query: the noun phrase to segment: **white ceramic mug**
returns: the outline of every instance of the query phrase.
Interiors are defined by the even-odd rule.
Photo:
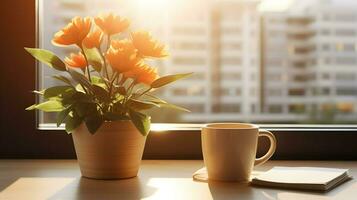
[[[211,180],[226,181],[250,181],[250,176],[254,166],[262,164],[268,160],[274,153],[276,148],[276,138],[271,132],[264,130],[260,130],[257,125],[242,123],[212,123],[204,126],[201,133],[204,162],[208,173],[208,178]],[[261,136],[265,136],[269,138],[270,142],[270,147],[267,153],[260,158],[256,159],[256,155],[258,139]]]

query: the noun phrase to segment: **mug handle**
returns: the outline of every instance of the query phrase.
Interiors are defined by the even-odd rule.
[[[259,137],[264,136],[269,138],[270,142],[270,146],[268,152],[263,156],[259,158],[255,159],[254,166],[257,166],[262,164],[269,160],[274,153],[276,149],[276,139],[274,135],[269,131],[262,129],[264,130],[259,130]]]

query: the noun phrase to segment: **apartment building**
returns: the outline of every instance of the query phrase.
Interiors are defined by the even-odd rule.
[[[306,122],[313,122],[326,120],[345,121],[351,121],[356,115],[357,80],[356,75],[357,56],[356,51],[357,38],[356,31],[357,19],[356,8],[346,5],[337,4],[331,1],[315,1],[300,7],[294,4],[291,9],[283,12],[262,13],[263,39],[262,52],[264,77],[262,81],[264,86],[262,104],[263,112],[271,116],[273,121],[280,116],[284,116],[286,121],[293,121],[300,120]]]
[[[274,12],[272,13],[264,13],[262,19],[263,34],[262,53],[262,58],[263,62],[262,67],[263,77],[262,75],[263,94],[262,103],[263,113],[270,116],[273,121],[283,116],[285,121],[294,120],[306,114],[306,108],[311,102],[309,91],[310,84],[309,80],[311,71],[309,69],[313,60],[311,53],[314,49],[314,44],[309,40],[314,36],[314,32],[310,27],[312,21],[312,17],[301,14],[292,14],[288,12],[284,12],[278,13]]]
[[[167,67],[169,73],[191,71],[195,73],[193,77],[176,84],[166,92],[167,98],[190,109],[191,113],[182,115],[182,120],[191,122],[214,121],[223,121],[250,120],[252,113],[259,113],[259,17],[256,7],[258,1],[204,1],[191,1],[181,8],[176,7],[174,12],[169,13],[167,26],[168,30],[168,38],[172,55],[169,59]]]

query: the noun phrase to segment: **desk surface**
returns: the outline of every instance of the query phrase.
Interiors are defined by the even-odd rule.
[[[342,200],[357,199],[357,181],[354,179],[326,193],[275,189],[253,187],[245,183],[232,183],[212,182],[206,183],[193,181],[191,177],[192,173],[203,166],[203,161],[183,160],[143,160],[140,172],[138,177],[131,179],[115,181],[111,181],[93,180],[81,177],[76,160],[0,160],[0,199],[8,200],[13,199],[63,199],[67,200],[72,199],[130,199],[180,199],[184,200],[195,199],[201,200],[212,199],[244,199],[271,200],[275,199],[288,200],[307,200],[311,199],[315,200],[326,200],[335,199]],[[256,171],[264,171],[269,169],[274,166],[311,166],[345,168],[349,168],[352,176],[357,177],[357,161],[351,162],[345,161],[270,161],[262,166],[255,168]]]

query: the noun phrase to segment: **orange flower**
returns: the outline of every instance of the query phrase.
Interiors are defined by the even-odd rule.
[[[112,40],[111,43],[111,47],[115,49],[125,49],[127,51],[133,52],[137,53],[137,49],[134,46],[132,42],[133,41],[131,41],[127,39],[123,39],[121,40]]]
[[[84,40],[83,41],[83,45],[87,48],[92,48],[97,47],[95,48],[100,48],[101,43],[103,38],[103,33],[98,29],[96,29],[96,30],[88,34]]]
[[[59,32],[55,33],[54,37],[52,41],[55,45],[69,45],[76,44],[79,46],[81,45],[84,38],[86,37],[90,30],[91,26],[91,19],[88,17],[84,18],[78,17],[74,17],[70,23],[60,31]]]
[[[157,58],[169,56],[165,49],[164,45],[159,43],[158,41],[153,39],[150,33],[145,31],[139,31],[131,34],[134,46],[138,49],[138,53],[142,56],[147,57],[159,57]]]
[[[110,13],[106,15],[102,15],[94,18],[94,20],[97,26],[99,26],[101,30],[105,33],[109,35],[116,34],[122,32],[128,28],[130,24],[129,20],[125,18],[121,18],[121,17],[112,13]]]
[[[86,67],[87,65],[86,59],[85,59],[84,55],[80,52],[77,54],[71,53],[70,56],[70,58],[66,57],[65,60],[65,61],[69,66],[77,68],[81,68],[82,69]]]
[[[137,51],[129,40],[122,40],[120,41],[112,41],[111,45],[109,49],[106,54],[106,58],[110,64],[113,69],[121,73],[124,72],[128,71],[141,64],[142,60],[141,59],[137,57]]]
[[[127,78],[132,78],[136,80],[137,82],[149,85],[151,85],[153,81],[154,81],[159,77],[157,73],[157,69],[155,68],[153,68],[146,64],[143,64],[143,65],[135,67],[134,69],[124,73],[124,76]]]

